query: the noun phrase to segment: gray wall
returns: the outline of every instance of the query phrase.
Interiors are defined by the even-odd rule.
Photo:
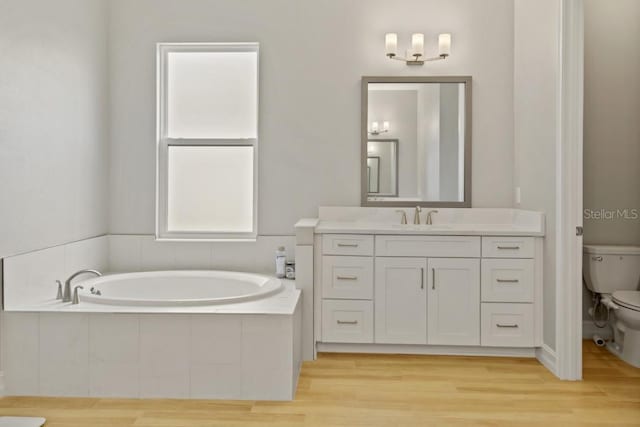
[[[600,210],[633,209],[640,211],[640,0],[619,0],[613,1],[585,0],[585,95],[584,120],[584,209]],[[640,219],[628,219],[619,218],[611,220],[585,220],[585,243],[640,245]]]
[[[516,207],[541,211],[546,214],[546,233],[544,241],[544,286],[543,290],[544,312],[543,339],[545,344],[555,350],[556,328],[556,214],[556,134],[558,125],[556,121],[559,72],[559,36],[560,0],[515,0],[514,82],[514,127],[515,133],[514,184],[521,189],[521,203]]]
[[[399,197],[415,197],[417,193],[417,169],[418,165],[416,161],[417,155],[417,124],[418,120],[417,105],[417,91],[413,90],[382,90],[378,91],[369,91],[369,113],[370,121],[378,120],[381,128],[383,119],[390,121],[390,129],[388,133],[384,133],[378,136],[370,136],[371,139],[382,139],[387,138],[398,139],[398,169]]]
[[[34,0],[0,0],[0,184],[0,257],[102,234],[107,231],[108,215],[107,196],[108,154],[107,145],[108,83],[106,18],[107,14],[106,3],[101,0],[38,1]]]
[[[611,2],[596,0],[585,0],[585,94],[584,117],[584,209],[599,210],[635,209],[640,213],[640,2],[636,0],[618,0]],[[610,220],[584,219],[585,243],[600,244],[623,244],[640,245],[640,219],[626,219],[620,217]],[[586,310],[591,306],[591,293],[584,287],[583,304],[583,319],[591,319]]]
[[[440,199],[446,201],[454,201],[458,200],[458,180],[459,158],[460,154],[458,126],[459,118],[459,88],[457,84],[442,84],[440,90],[440,167]]]
[[[474,80],[473,155],[473,206],[478,207],[512,206],[513,162],[513,0],[401,0],[394,2],[383,0],[358,1],[354,0],[218,0],[112,0],[110,4],[111,137],[110,231],[114,233],[135,233],[150,234],[154,232],[155,146],[155,43],[159,41],[256,41],[261,43],[260,74],[260,154],[259,235],[293,235],[293,224],[301,217],[315,216],[319,205],[359,206],[360,200],[360,78],[364,75],[472,75]],[[411,32],[425,32],[427,53],[437,53],[437,33],[447,31],[453,34],[452,56],[447,61],[428,63],[422,67],[410,67],[384,57],[384,33],[398,31],[401,49],[409,46]]]

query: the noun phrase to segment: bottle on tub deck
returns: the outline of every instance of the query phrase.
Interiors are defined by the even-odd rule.
[[[276,277],[281,278],[285,278],[286,272],[285,274],[286,256],[285,247],[283,246],[277,247],[275,260],[276,266]]]

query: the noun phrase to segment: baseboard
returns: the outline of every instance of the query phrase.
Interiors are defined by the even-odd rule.
[[[445,346],[423,345],[378,344],[351,344],[323,343],[317,342],[317,352],[340,353],[368,353],[391,354],[430,355],[478,356],[507,357],[535,357],[535,348],[490,347],[470,346]]]
[[[603,328],[599,328],[594,324],[592,320],[583,320],[582,331],[583,339],[588,339],[588,340],[592,339],[594,335],[598,335],[606,340],[613,338],[613,331],[609,325]]]
[[[558,376],[557,369],[557,357],[555,351],[545,344],[541,345],[543,346],[536,349],[536,357],[540,363],[544,366],[555,375]]]

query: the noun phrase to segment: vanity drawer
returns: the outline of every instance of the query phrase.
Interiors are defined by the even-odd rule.
[[[391,236],[381,235],[376,237],[376,256],[397,256],[420,257],[474,258],[480,257],[481,249],[480,237],[468,236]]]
[[[528,304],[482,303],[481,308],[481,346],[509,347],[534,347],[534,335],[533,304]]]
[[[324,234],[322,240],[322,252],[326,255],[345,255],[368,256],[373,256],[373,249],[374,241],[372,235],[360,235]]]
[[[323,256],[322,263],[322,298],[350,299],[373,299],[373,257],[333,256]]]
[[[482,258],[533,258],[535,253],[534,246],[534,237],[482,237]]]
[[[322,341],[329,343],[373,343],[373,301],[351,300],[328,300],[326,299],[322,301]]]
[[[482,259],[481,270],[481,296],[483,302],[533,302],[534,278],[534,259]]]

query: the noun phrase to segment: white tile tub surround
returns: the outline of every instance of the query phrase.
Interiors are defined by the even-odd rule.
[[[156,241],[153,235],[109,235],[109,271],[121,272],[181,269],[208,269],[262,273],[273,273],[275,268],[275,251],[278,246],[285,246],[287,258],[293,260],[295,256],[295,236],[259,236],[255,242],[178,242]]]
[[[275,267],[275,251],[278,246],[285,246],[288,259],[293,260],[295,256],[295,236],[259,236],[256,242],[158,242],[153,235],[106,235],[4,258],[4,309],[10,311],[52,302],[56,294],[56,280],[63,281],[78,270],[90,268],[105,272],[123,272],[189,269],[221,270],[273,274]]]
[[[56,280],[63,281],[76,271],[88,268],[104,271],[108,270],[108,236],[101,236],[5,258],[4,263],[4,309],[8,310],[41,303],[56,298]]]
[[[7,395],[173,398],[203,398],[285,400],[293,399],[301,362],[301,306],[299,298],[291,314],[274,315],[246,314],[187,314],[47,313],[4,313],[4,327],[5,341],[3,347]]]

